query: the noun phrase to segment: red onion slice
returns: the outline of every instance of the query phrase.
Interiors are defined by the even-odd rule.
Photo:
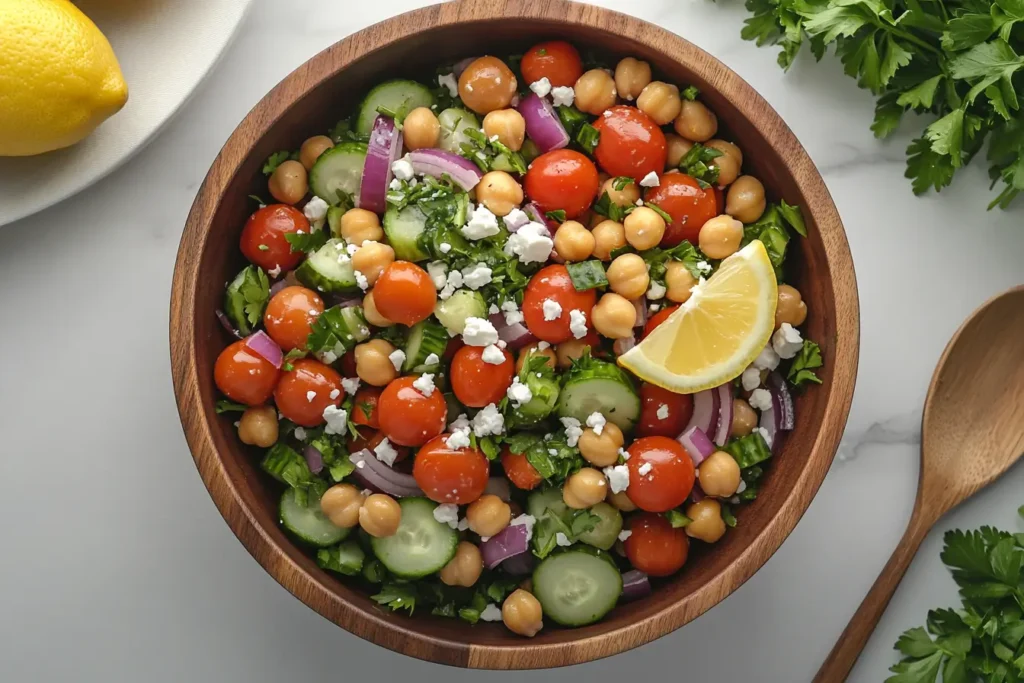
[[[495,495],[507,503],[511,498],[511,491],[509,481],[503,477],[490,477],[485,490],[485,494]]]
[[[691,491],[690,496],[691,501],[695,503],[703,500],[706,496],[703,491],[698,481],[696,481]]]
[[[534,141],[542,153],[566,147],[570,140],[569,136],[550,102],[535,93],[531,93],[519,102],[517,109],[524,118],[528,137]]]
[[[634,347],[637,343],[636,336],[632,337],[622,338],[616,340],[613,345],[613,350],[617,357],[624,354]]]
[[[215,313],[218,320],[224,329],[237,339],[241,339],[242,335],[234,328],[233,324],[226,314],[218,308]]]
[[[624,601],[630,601],[645,597],[651,593],[651,587],[648,576],[644,573],[635,569],[623,573],[622,578],[623,582],[622,597]]]
[[[290,286],[296,286],[301,284],[294,275],[294,271],[289,271],[286,275],[272,284],[269,291],[271,298],[284,288]]]
[[[453,65],[453,74],[457,80],[465,70],[471,63],[477,59],[477,57],[468,57],[464,59],[457,62]]]
[[[277,369],[282,368],[283,358],[283,353],[279,345],[275,342],[264,332],[261,330],[254,333],[245,339],[245,345],[251,350],[262,357],[270,363]]]
[[[773,392],[771,394],[772,404],[772,408],[761,412],[759,423],[759,428],[764,430],[766,440],[770,449],[773,454],[778,454],[783,437],[783,433],[781,428],[782,420],[782,409],[778,399],[778,395]]]
[[[795,415],[794,402],[789,388],[783,377],[778,372],[773,372],[768,375],[767,383],[769,390],[773,397],[773,407],[777,398],[780,409],[780,428],[784,431],[792,431],[795,427]]]
[[[529,529],[524,525],[510,525],[497,534],[481,544],[480,549],[483,558],[484,566],[488,569],[492,569],[507,559],[528,552],[529,545],[528,541]]]
[[[534,566],[534,557],[531,553],[527,552],[512,556],[501,563],[500,568],[512,576],[522,576],[530,574]]]
[[[731,429],[733,418],[733,389],[732,384],[728,382],[714,389],[718,394],[719,402],[718,423],[714,435],[714,443],[720,447],[724,446],[727,442],[731,433]]]
[[[495,328],[500,339],[505,342],[510,350],[516,350],[533,343],[539,340],[521,323],[507,324],[503,314],[498,313],[489,316],[489,320]]]
[[[644,327],[647,321],[647,313],[648,309],[646,296],[642,296],[632,301],[632,302],[636,311],[636,320],[633,327]]]
[[[719,411],[719,395],[716,388],[699,392],[693,395],[694,405],[694,412],[686,428],[697,427],[706,434],[714,434],[718,423]]]
[[[370,134],[367,155],[365,159],[358,206],[382,215],[386,209],[386,194],[392,178],[392,164],[403,154],[403,134],[397,130],[393,119],[380,113],[376,118]]]
[[[684,448],[696,467],[699,465],[716,450],[715,446],[705,433],[698,427],[689,427],[676,439]]]
[[[467,192],[473,189],[484,175],[474,163],[456,154],[440,149],[422,149],[408,153],[406,157],[413,167],[415,173],[419,175],[427,175],[440,179],[443,175],[447,175],[458,185]]]
[[[349,459],[356,466],[352,476],[366,487],[381,492],[397,497],[411,497],[424,495],[412,475],[394,470],[378,460],[369,450],[363,449],[350,455]]]
[[[303,450],[303,454],[312,473],[317,474],[323,470],[323,461],[321,452],[316,448],[314,446],[310,445]]]

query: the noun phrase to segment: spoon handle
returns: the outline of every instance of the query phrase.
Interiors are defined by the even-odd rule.
[[[912,561],[916,552],[932,526],[923,522],[916,508],[907,529],[892,555],[814,678],[814,683],[839,683],[846,680]]]

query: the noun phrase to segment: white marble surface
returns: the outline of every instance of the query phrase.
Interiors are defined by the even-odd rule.
[[[794,683],[808,681],[901,535],[916,487],[919,411],[932,368],[952,331],[977,303],[1024,280],[1024,206],[1011,213],[986,213],[987,181],[981,168],[970,169],[942,197],[914,198],[902,176],[905,138],[878,144],[868,130],[873,104],[832,58],[817,66],[806,56],[785,76],[775,65],[773,52],[740,41],[741,3],[694,0],[604,0],[600,3],[667,26],[721,58],[762,93],[789,123],[821,169],[847,226],[858,273],[862,311],[860,380],[841,454],[807,514],[780,551],[741,589],[699,620],[647,647],[575,670],[516,674],[454,671],[404,658],[351,637],[303,606],[266,575],[233,537],[210,501],[187,452],[171,394],[167,340],[167,300],[178,235],[196,190],[225,137],[263,93],[306,58],[355,29],[424,3],[417,0],[338,3],[327,0],[257,0],[237,41],[190,103],[147,150],[88,192],[0,231],[0,332],[0,453],[0,516],[5,521],[0,557],[0,656],[6,681],[273,682],[287,680],[557,681],[573,674],[608,683],[636,676],[737,682]],[[939,532],[928,538],[851,680],[864,683],[882,680],[894,659],[891,646],[901,629],[921,623],[928,608],[955,602],[955,589],[938,559]],[[1020,530],[1024,467],[1020,468],[940,523],[944,527],[991,523]]]

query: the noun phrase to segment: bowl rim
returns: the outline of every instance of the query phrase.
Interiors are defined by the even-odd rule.
[[[222,148],[203,181],[187,219],[174,268],[170,312],[170,347],[174,390],[186,440],[200,475],[223,518],[254,559],[281,585],[321,615],[363,639],[424,660],[473,668],[539,668],[581,663],[623,652],[670,633],[713,607],[743,584],[770,558],[796,526],[823,481],[839,445],[852,402],[859,352],[859,307],[855,275],[849,245],[835,205],[813,162],[779,115],[749,84],[711,55],[677,35],[641,19],[599,7],[563,0],[456,0],[402,14],[356,32],[315,55],[280,82],[241,121]],[[835,362],[821,426],[810,447],[811,454],[776,515],[724,571],[686,597],[645,618],[608,632],[560,643],[473,644],[412,632],[348,602],[293,560],[267,534],[240,495],[219,456],[201,400],[197,379],[195,301],[201,254],[214,231],[212,206],[218,205],[227,186],[255,141],[262,138],[291,104],[366,53],[388,47],[415,33],[462,23],[497,19],[524,19],[593,27],[634,40],[685,66],[724,93],[761,138],[783,158],[802,193],[820,200],[809,208],[822,241],[836,304],[836,336],[828,341]],[[419,641],[423,647],[410,647],[410,640]]]

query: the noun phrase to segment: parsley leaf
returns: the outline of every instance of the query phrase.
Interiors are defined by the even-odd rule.
[[[682,528],[690,524],[693,521],[688,517],[679,509],[673,509],[663,514],[668,520],[673,528]]]
[[[389,607],[392,611],[406,610],[411,617],[415,609],[417,598],[415,588],[412,584],[402,584],[391,582],[384,584],[380,592],[370,597],[377,603]]]
[[[229,400],[224,399],[216,401],[215,410],[216,414],[222,414],[232,412],[243,412],[249,408],[246,405],[229,401]]]
[[[821,380],[813,370],[822,367],[823,363],[820,347],[815,342],[805,339],[802,348],[794,358],[786,378],[794,387],[799,388],[809,383],[822,384]]]
[[[312,252],[317,250],[325,245],[329,238],[327,231],[320,229],[311,229],[310,233],[286,233],[285,237],[291,248],[291,252]]]
[[[268,277],[262,269],[252,264],[243,269],[232,281],[225,290],[224,312],[241,335],[248,335],[258,326],[262,319],[264,310],[270,298]]]
[[[274,153],[269,156],[262,168],[263,175],[271,176],[280,164],[292,158],[292,153],[287,150],[283,150]]]
[[[699,185],[705,189],[717,183],[719,172],[719,167],[709,165],[714,159],[724,155],[720,150],[705,146],[700,143],[694,143],[693,147],[681,158],[678,166],[680,170],[697,180]]]

